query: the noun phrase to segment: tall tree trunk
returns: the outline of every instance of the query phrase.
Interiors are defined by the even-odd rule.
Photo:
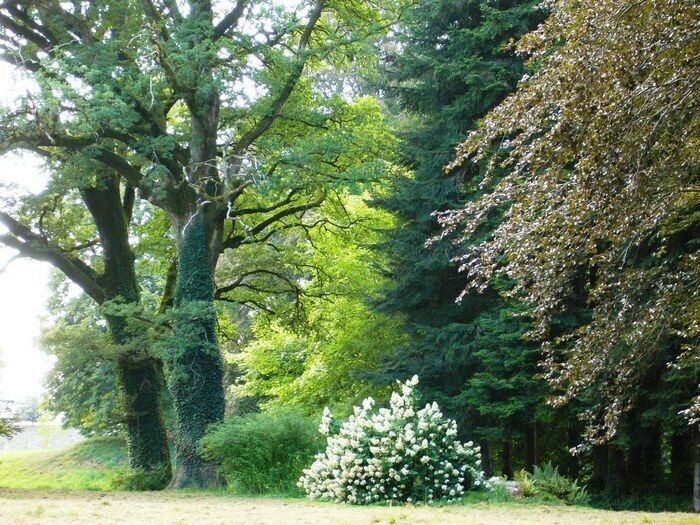
[[[632,443],[630,447],[627,471],[628,479],[628,485],[631,490],[647,490],[651,487],[656,489],[662,480],[661,447],[661,437],[659,427],[655,425],[640,428],[641,431],[634,436]]]
[[[537,462],[537,435],[536,424],[533,424],[527,427],[525,431],[524,441],[525,447],[525,470],[532,473]]]
[[[214,487],[225,485],[223,479],[218,475],[214,464],[205,460],[199,453],[199,442],[210,424],[223,420],[225,405],[223,382],[223,366],[217,339],[216,324],[214,272],[220,249],[227,203],[221,192],[227,191],[217,168],[217,145],[220,103],[220,96],[213,71],[205,68],[196,70],[198,88],[187,94],[185,99],[190,115],[189,164],[187,170],[188,183],[173,194],[167,209],[177,238],[178,260],[178,273],[174,301],[175,323],[172,353],[168,360],[168,380],[173,399],[177,423],[175,444],[177,467],[169,488]],[[190,19],[194,26],[211,27],[213,16],[210,1],[191,2]],[[192,35],[195,40],[209,38],[209,34],[196,31]],[[216,59],[212,54],[210,64]]]
[[[127,448],[130,468],[150,472],[162,472],[162,488],[167,484],[171,477],[170,457],[160,398],[162,383],[158,365],[151,359],[137,358],[127,355],[122,355],[117,358],[117,381],[124,413],[127,438]]]
[[[512,455],[512,444],[511,439],[509,436],[508,439],[503,442],[501,458],[502,462],[502,473],[506,478],[511,479],[513,478]]]
[[[693,450],[693,435],[689,432],[676,432],[671,436],[670,443],[671,469],[669,486],[674,493],[683,494],[687,494],[691,491],[692,483],[689,473],[693,470],[694,461]]]
[[[700,433],[696,429],[693,448],[694,462],[694,470],[693,493],[694,508],[695,512],[700,512]]]
[[[161,402],[160,362],[148,355],[144,348],[132,348],[139,335],[130,329],[128,320],[108,305],[106,318],[112,339],[121,349],[116,360],[118,390],[124,414],[128,456],[131,468],[149,472],[159,472],[162,476],[162,486],[166,486],[171,474],[171,466]],[[92,216],[99,234],[103,253],[105,270],[102,281],[107,301],[136,305],[141,300],[134,265],[134,256],[129,243],[128,220],[131,210],[125,210],[120,194],[118,176],[106,174],[97,174],[96,186],[82,190],[83,199]]]
[[[590,483],[592,488],[601,491],[603,491],[609,488],[608,478],[609,464],[608,458],[609,452],[609,448],[607,444],[593,446],[593,475]]]
[[[487,479],[493,477],[493,463],[491,446],[489,441],[483,440],[480,445],[481,447],[481,455],[482,467],[484,474]]]
[[[622,448],[618,446],[609,446],[609,469],[608,486],[610,487],[610,491],[616,496],[621,496],[627,494],[628,490],[626,466],[624,452]]]
[[[568,411],[562,414],[566,414],[567,422],[567,428],[566,432],[567,436],[567,444],[570,451],[576,447],[580,441],[581,437],[581,429],[575,424],[573,415]],[[566,472],[567,476],[573,479],[577,479],[580,475],[580,460],[579,455],[569,452],[566,467]]]
[[[175,446],[177,463],[177,468],[170,485],[173,489],[192,487],[214,487],[223,485],[223,480],[216,472],[215,465],[203,459],[198,451],[198,445],[208,426],[223,419],[225,404],[223,385],[223,369],[216,333],[216,315],[214,307],[214,278],[208,248],[209,237],[203,211],[198,211],[185,222],[176,221],[175,226],[178,233],[178,273],[174,310],[176,317],[172,353],[168,361],[168,373],[177,421]]]

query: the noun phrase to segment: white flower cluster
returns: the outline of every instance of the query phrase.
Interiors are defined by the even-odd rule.
[[[312,466],[305,470],[297,485],[313,499],[363,504],[385,501],[409,502],[444,500],[451,502],[464,495],[465,490],[488,487],[480,467],[480,450],[470,442],[463,444],[456,439],[457,427],[456,422],[445,418],[435,402],[417,411],[414,389],[419,379],[415,376],[401,387],[401,393],[393,392],[389,407],[373,410],[374,399],[365,399],[361,407],[355,407],[353,415],[341,425],[337,433],[332,432],[333,423],[330,411],[325,409],[319,431],[328,437],[326,451],[318,454]]]

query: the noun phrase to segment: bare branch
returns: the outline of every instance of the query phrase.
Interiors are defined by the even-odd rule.
[[[246,242],[248,238],[254,237],[261,233],[273,224],[289,216],[304,212],[320,206],[326,200],[326,193],[324,192],[315,200],[302,205],[294,206],[282,210],[274,214],[256,225],[243,234],[229,237],[226,241],[222,243],[222,251],[232,248],[235,248]]]
[[[217,25],[214,29],[214,31],[212,39],[215,41],[222,37],[229,29],[236,26],[249,2],[249,0],[238,0],[232,11],[225,16]]]
[[[295,88],[302,73],[308,56],[307,51],[308,44],[315,27],[320,18],[327,0],[317,0],[308,22],[300,39],[296,52],[297,59],[290,74],[278,95],[269,108],[265,116],[260,119],[255,126],[246,132],[237,143],[234,149],[235,155],[240,155],[248,149],[261,135],[267,131],[277,118],[286,102]]]

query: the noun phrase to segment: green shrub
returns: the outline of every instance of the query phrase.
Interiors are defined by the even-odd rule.
[[[539,491],[535,482],[526,470],[522,470],[514,473],[514,478],[518,483],[518,487],[523,497],[534,497],[539,495]]]
[[[457,440],[457,422],[444,417],[435,401],[418,410],[418,395],[413,391],[419,379],[415,376],[400,387],[401,393],[393,392],[388,408],[374,409],[374,399],[366,398],[360,407],[355,407],[354,414],[340,425],[334,424],[330,411],[326,408],[319,430],[328,437],[326,449],[304,473],[298,484],[313,499],[362,504],[384,502],[457,501],[469,490],[488,488],[483,476],[479,449],[470,442],[463,444]]]
[[[220,473],[234,490],[252,493],[284,493],[297,492],[296,483],[304,467],[312,461],[314,456],[322,448],[322,442],[316,430],[316,421],[295,410],[289,409],[278,409],[273,411],[247,415],[230,419],[211,429],[200,443],[203,455],[218,464]]]
[[[577,480],[571,480],[560,474],[556,468],[550,463],[547,463],[542,466],[536,466],[532,474],[522,471],[516,475],[523,496],[537,496],[543,498],[552,497],[557,499],[570,505],[588,505],[590,500],[588,493],[584,487],[578,485]]]
[[[150,470],[148,471],[132,469],[128,467],[122,467],[117,469],[111,474],[110,485],[114,490],[135,491],[151,491],[160,490],[166,487],[170,480],[170,470],[166,468]]]

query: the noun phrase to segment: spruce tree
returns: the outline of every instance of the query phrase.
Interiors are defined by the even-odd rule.
[[[440,231],[433,213],[479,196],[480,166],[472,165],[445,172],[443,167],[454,158],[454,149],[476,122],[516,87],[525,72],[521,59],[505,48],[508,42],[534,28],[543,16],[533,1],[423,0],[406,13],[397,38],[398,46],[387,56],[385,87],[399,123],[402,140],[402,163],[410,174],[393,180],[389,193],[375,202],[398,217],[396,227],[388,232],[380,247],[392,261],[388,273],[392,283],[379,306],[382,310],[403,315],[412,338],[408,350],[387,360],[385,372],[390,377],[418,372],[424,389],[440,401],[465,428],[480,427],[483,439],[498,437],[506,448],[510,440],[502,440],[504,424],[520,435],[531,425],[535,406],[542,401],[541,387],[532,378],[533,368],[532,347],[513,334],[523,334],[524,322],[511,316],[514,307],[503,302],[493,290],[467,296],[457,305],[456,300],[467,282],[451,259],[456,255],[448,239],[426,248],[425,243]],[[495,217],[481,233],[486,236],[497,223]],[[503,363],[493,370],[493,363]],[[487,448],[485,461],[490,462]]]

